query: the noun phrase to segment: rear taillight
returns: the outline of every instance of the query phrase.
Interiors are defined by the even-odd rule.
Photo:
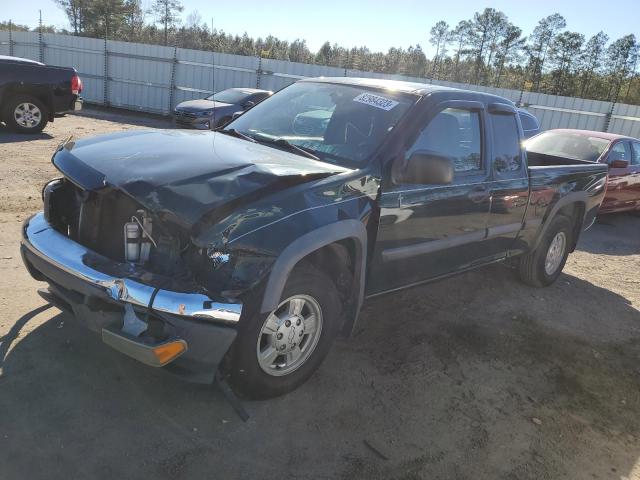
[[[73,94],[78,95],[82,92],[82,88],[83,88],[82,82],[80,78],[77,74],[74,74],[71,80],[71,90]]]

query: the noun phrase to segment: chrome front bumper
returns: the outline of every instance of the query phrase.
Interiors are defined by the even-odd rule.
[[[22,247],[30,254],[54,268],[64,273],[72,280],[99,291],[109,299],[119,303],[126,303],[160,312],[191,318],[233,325],[239,321],[243,304],[215,302],[207,296],[199,293],[186,293],[156,288],[128,278],[119,278],[102,272],[87,263],[90,258],[94,264],[96,258],[101,258],[103,262],[110,262],[107,259],[77,243],[54,229],[44,218],[44,214],[40,212],[26,221],[23,228]],[[25,255],[25,263],[29,262],[28,255]],[[68,284],[62,287],[69,288]]]

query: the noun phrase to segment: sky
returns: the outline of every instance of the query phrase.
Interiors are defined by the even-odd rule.
[[[291,41],[297,38],[306,39],[310,50],[315,51],[327,40],[346,47],[366,46],[375,51],[386,51],[390,46],[404,47],[419,44],[429,53],[433,50],[428,41],[430,27],[441,19],[453,26],[461,20],[471,18],[474,12],[490,7],[503,11],[513,23],[522,28],[525,36],[531,32],[540,18],[558,12],[567,19],[567,29],[579,32],[588,37],[602,30],[613,40],[632,32],[640,38],[640,0],[506,0],[479,2],[472,0],[429,1],[411,0],[382,1],[378,0],[316,0],[312,2],[301,0],[243,0],[239,3],[216,0],[181,0],[184,7],[183,18],[196,9],[208,24],[213,17],[214,27],[233,34],[247,33],[254,37],[272,35]],[[0,21],[12,19],[15,23],[37,26],[38,10],[42,10],[44,23],[69,28],[65,14],[52,0],[0,0]],[[143,6],[149,7],[153,0],[143,0]]]

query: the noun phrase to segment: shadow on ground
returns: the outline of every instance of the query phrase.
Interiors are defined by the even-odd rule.
[[[0,144],[27,142],[37,140],[48,140],[54,138],[46,132],[46,131],[34,134],[28,134],[16,133],[11,131],[4,125],[0,123]]]
[[[510,270],[494,267],[440,283],[373,300],[365,307],[354,338],[338,341],[319,372],[304,386],[288,396],[265,402],[246,402],[251,419],[243,424],[215,387],[189,385],[119,355],[65,314],[58,314],[15,344],[6,357],[0,384],[0,444],[3,478],[265,478],[284,475],[289,478],[466,479],[619,478],[630,473],[640,452],[639,333],[640,313],[623,297],[566,274],[551,289],[533,290],[514,282]],[[29,315],[18,320],[18,328],[29,320]]]
[[[78,117],[97,120],[103,120],[111,122],[116,122],[123,125],[138,126],[149,128],[171,129],[176,127],[168,117],[140,112],[125,111],[114,108],[108,108],[88,105],[83,110],[65,115],[54,120],[55,125],[59,124],[64,125],[68,118]],[[0,145],[3,144],[29,142],[40,140],[50,140],[55,137],[48,132],[53,131],[52,124],[48,124],[45,128],[43,132],[34,134],[23,134],[11,132],[4,124],[0,123]],[[77,131],[71,131],[65,132],[65,136],[72,134],[78,137],[82,137],[84,133],[82,127],[78,127]],[[64,140],[63,136],[60,141]]]
[[[616,213],[614,214],[602,215],[598,217],[596,222],[591,228],[587,235],[583,235],[577,249],[590,253],[612,255],[616,256],[640,254],[640,214],[628,213]]]
[[[107,120],[120,123],[127,125],[131,125],[158,128],[170,128],[174,127],[170,118],[165,116],[151,114],[143,112],[133,112],[130,110],[123,110],[115,108],[91,105],[78,112],[72,114],[82,117],[101,120]]]

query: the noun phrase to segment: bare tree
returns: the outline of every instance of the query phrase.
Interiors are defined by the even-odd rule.
[[[124,29],[129,40],[132,41],[141,36],[142,30],[144,28],[145,18],[141,0],[125,0],[124,7]]]
[[[491,54],[494,47],[490,45],[495,42],[500,30],[503,29],[507,19],[504,13],[498,11],[492,8],[486,8],[482,13],[476,12],[471,23],[469,42],[473,50],[475,59],[472,79],[474,83],[479,83],[481,79],[485,79],[485,57],[490,50]],[[491,55],[488,57],[490,62]]]
[[[84,31],[84,26],[88,8],[91,1],[83,0],[55,0],[56,4],[63,9],[68,18],[75,35],[81,35]]]
[[[156,22],[162,25],[164,32],[164,45],[168,45],[168,33],[170,29],[175,27],[175,26],[180,20],[180,14],[184,8],[179,0],[155,0],[151,8],[151,12],[156,15]]]
[[[91,2],[87,2],[89,6],[87,11],[87,15],[85,21],[85,32],[90,35],[97,37],[103,37],[107,35],[113,37],[117,37],[121,32],[125,19],[125,7],[124,0],[91,0]]]
[[[522,37],[522,30],[514,25],[509,23],[503,33],[503,37],[501,41],[498,45],[495,61],[496,66],[495,81],[494,83],[496,87],[500,87],[501,81],[505,66],[510,62],[518,57],[520,52],[524,46],[526,39]]]
[[[559,13],[555,13],[540,20],[538,24],[529,38],[530,42],[529,49],[531,76],[534,90],[538,90],[540,85],[548,51],[556,36],[560,31],[566,27],[566,20]]]
[[[567,86],[569,76],[573,73],[575,68],[578,63],[582,46],[584,43],[584,37],[581,33],[565,31],[556,36],[550,48],[549,55],[549,60],[553,67],[551,75],[553,84],[552,89],[553,93],[561,95],[568,95],[574,93]]]
[[[177,33],[182,47],[245,55],[261,55],[268,58],[395,74],[403,74],[510,88],[524,88],[540,92],[579,95],[583,97],[605,100],[622,98],[625,102],[640,104],[638,44],[634,35],[628,35],[610,44],[606,35],[601,32],[590,38],[583,48],[578,47],[584,40],[579,33],[565,32],[566,20],[557,13],[541,19],[530,36],[526,38],[520,28],[512,24],[503,12],[492,8],[487,8],[474,14],[472,18],[459,22],[453,29],[444,21],[440,21],[428,30],[435,55],[428,60],[419,44],[406,48],[394,46],[385,52],[373,52],[365,46],[347,48],[328,41],[317,52],[310,52],[303,38],[290,43],[272,35],[255,39],[248,34],[232,35],[222,30],[212,30],[196,11],[189,14]],[[183,9],[180,0],[54,0],[65,13],[73,34],[100,37],[108,32],[110,38],[154,44],[170,43]],[[153,21],[145,22],[145,14],[154,13]],[[43,27],[47,31],[67,32],[53,27]],[[145,12],[141,5],[148,3],[153,7]],[[12,25],[11,28],[29,30],[27,26]],[[0,29],[6,29],[9,25],[0,21]]]
[[[452,32],[452,40],[456,45],[454,66],[453,81],[460,82],[459,73],[460,58],[464,51],[464,49],[468,44],[471,33],[471,21],[464,20],[459,22]]]
[[[436,52],[433,59],[431,71],[431,78],[435,75],[440,57],[444,55],[450,34],[449,26],[447,22],[443,21],[439,21],[430,29],[430,44],[436,46]]]
[[[590,38],[585,45],[582,53],[580,57],[581,78],[580,95],[582,97],[588,94],[590,84],[595,74],[600,71],[603,65],[606,47],[609,37],[601,31]]]
[[[623,83],[627,77],[635,68],[637,60],[638,52],[635,35],[631,34],[623,37],[613,42],[607,49],[607,72],[611,79],[608,97],[610,101],[617,101]]]
[[[633,48],[632,55],[632,65],[630,69],[630,77],[628,81],[627,89],[625,97],[625,101],[629,101],[632,85],[634,81],[638,75],[638,71],[640,56],[640,42],[637,42]]]

